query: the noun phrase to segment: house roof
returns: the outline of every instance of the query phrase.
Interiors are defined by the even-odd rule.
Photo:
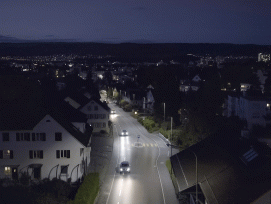
[[[71,118],[65,117],[64,109],[60,109],[54,108],[49,109],[41,107],[28,107],[21,104],[12,104],[1,109],[0,114],[0,131],[10,131],[19,130],[17,131],[26,130],[31,130],[48,114],[53,118],[64,128],[73,136],[80,142],[84,145],[87,146],[90,140],[91,135],[86,135],[82,133],[74,126],[72,124],[69,120]],[[67,116],[68,111],[66,111]]]
[[[84,134],[79,130],[70,122],[62,115],[56,112],[50,112],[49,115],[53,118],[64,128],[74,137],[81,143],[85,146],[88,146],[90,141],[91,135],[92,134]]]
[[[102,107],[106,110],[110,112],[111,110],[106,103],[102,102],[97,98],[96,97],[92,97],[88,100],[89,101],[81,106],[83,107],[91,101],[93,101],[100,105]]]
[[[266,192],[271,189],[271,175],[270,177],[271,164],[270,159],[259,153],[259,149],[243,142],[238,139],[229,138],[229,134],[221,137],[213,136],[202,141],[174,155],[170,158],[177,181],[180,192],[181,192],[196,185],[196,158],[197,156],[198,170],[198,181],[201,189],[205,197],[209,203],[248,203],[252,202]],[[246,157],[246,153],[252,157]]]

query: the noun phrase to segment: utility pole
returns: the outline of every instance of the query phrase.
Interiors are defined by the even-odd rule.
[[[164,104],[164,123],[165,121],[165,102]]]

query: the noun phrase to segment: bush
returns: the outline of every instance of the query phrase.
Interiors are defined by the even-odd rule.
[[[145,128],[149,131],[151,131],[155,126],[155,122],[152,120],[148,118],[150,117],[146,117],[144,121],[143,119],[143,124]]]
[[[72,201],[71,199],[68,203],[69,204],[93,204],[97,195],[98,195],[99,189],[99,174],[97,173],[91,173],[84,177],[84,180],[77,193],[75,197],[75,200]]]
[[[30,181],[30,177],[31,178],[28,174],[27,172],[22,172],[20,178],[19,177],[19,182],[24,185],[29,185]]]
[[[126,104],[124,107],[125,111],[132,111],[132,106],[130,104]]]

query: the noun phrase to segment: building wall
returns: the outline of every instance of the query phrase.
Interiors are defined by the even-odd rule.
[[[32,179],[34,179],[34,172],[32,168],[29,168],[29,165],[37,164],[41,164],[40,179],[48,178],[50,170],[51,172],[50,179],[54,178],[57,174],[57,177],[63,180],[66,180],[71,177],[71,181],[74,182],[84,174],[83,160],[89,164],[90,160],[90,148],[87,148],[83,145],[61,126],[50,116],[48,115],[43,118],[38,125],[31,130],[9,131],[0,131],[0,138],[3,132],[9,132],[9,141],[5,142],[4,143],[1,137],[0,150],[13,150],[13,159],[0,159],[0,177],[12,177],[12,175],[5,175],[5,167],[12,165],[19,165],[17,169],[19,177],[21,172],[28,172]],[[30,133],[30,141],[16,141],[16,133]],[[46,141],[32,141],[32,133],[46,133]],[[70,150],[70,158],[62,157],[64,158],[57,158],[57,150]],[[34,151],[39,150],[43,150],[43,158],[30,158],[30,150]],[[62,141],[55,141],[55,133],[57,132],[62,133]],[[69,165],[68,168],[67,174],[61,174],[61,166],[65,165]],[[77,166],[79,164],[78,173],[78,178],[77,175],[77,168],[71,176],[72,169]],[[57,167],[55,166],[59,165],[58,169],[53,167]]]
[[[252,125],[260,125],[264,127],[266,126],[266,122],[263,116],[265,116],[267,112],[266,107],[266,102],[265,100],[261,101],[259,100],[249,100],[243,97],[241,97],[240,100],[240,112],[239,117],[242,119],[246,119],[248,127],[248,129],[250,129],[254,126]]]
[[[91,101],[81,109],[79,110],[82,112],[87,115],[88,120],[87,121],[93,128],[93,132],[98,132],[102,130],[108,131],[109,129],[109,117],[110,111],[105,110],[104,108],[94,101],[93,100]]]

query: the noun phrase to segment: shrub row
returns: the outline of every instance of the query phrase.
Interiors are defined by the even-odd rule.
[[[99,190],[99,173],[91,173],[84,177],[84,180],[82,184],[79,188],[74,200],[73,201],[69,201],[68,204],[93,204],[98,194]]]

